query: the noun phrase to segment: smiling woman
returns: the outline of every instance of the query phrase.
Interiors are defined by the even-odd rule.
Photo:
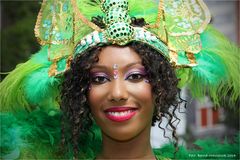
[[[230,94],[230,101],[234,102],[239,96],[239,49],[228,41],[225,37],[208,24],[210,20],[210,14],[202,0],[182,1],[165,1],[145,0],[141,1],[129,0],[56,0],[50,1],[44,0],[36,22],[35,35],[42,46],[41,50],[30,58],[27,62],[17,66],[0,84],[1,116],[1,159],[8,159],[124,159],[164,159],[169,158],[190,159],[194,156],[178,146],[178,138],[176,134],[176,127],[179,120],[175,113],[179,108],[179,104],[185,101],[179,97],[180,88],[187,84],[195,96],[199,97],[209,94],[214,102],[218,105],[221,99]],[[157,122],[159,123],[158,127],[164,130],[171,130],[174,146],[166,149],[153,149],[150,144],[150,128]],[[216,148],[216,152],[210,153],[213,155],[226,150],[222,147],[209,146],[209,142],[207,146],[200,146],[201,150],[195,152],[202,153]],[[238,153],[237,147],[228,145],[228,150],[232,154]],[[162,119],[168,119],[166,128],[161,127]]]
[[[176,128],[172,125],[173,121],[172,117],[176,117],[174,113],[179,103],[177,97],[178,91],[177,84],[178,80],[171,66],[163,56],[147,45],[139,42],[133,42],[123,47],[115,45],[102,47],[92,48],[81,55],[77,56],[70,68],[65,74],[65,78],[62,89],[62,109],[67,116],[71,126],[73,135],[73,143],[77,154],[78,148],[79,134],[90,128],[93,118],[101,129],[102,135],[102,150],[97,158],[103,159],[107,158],[114,159],[121,158],[142,159],[140,158],[154,159],[154,155],[151,148],[150,141],[150,131],[151,127],[156,121],[160,121],[163,116],[168,117],[168,122],[173,129],[173,133],[177,145]],[[173,112],[169,111],[170,105],[175,106]],[[72,112],[77,107],[78,111]],[[86,63],[85,59],[91,60]],[[86,100],[81,104],[82,99]],[[83,120],[78,120],[80,118]]]

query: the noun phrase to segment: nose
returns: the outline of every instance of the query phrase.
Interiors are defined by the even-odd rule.
[[[124,80],[118,79],[114,79],[116,80],[113,80],[110,87],[111,89],[110,88],[108,99],[112,102],[126,101],[128,98],[128,92],[126,84],[125,85]]]

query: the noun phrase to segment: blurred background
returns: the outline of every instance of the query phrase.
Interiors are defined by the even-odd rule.
[[[1,0],[0,8],[1,28],[1,47],[0,65],[1,73],[1,81],[7,74],[7,73],[14,69],[17,64],[24,62],[34,53],[38,51],[40,47],[34,35],[34,28],[37,15],[41,5],[41,1],[33,0],[35,1],[7,1]],[[192,98],[187,89],[183,89],[182,96],[185,99],[189,101],[186,109],[183,108],[178,114],[178,115],[181,120],[178,126],[178,133],[182,143],[190,146],[196,139],[209,137],[213,137],[217,138],[221,141],[227,138],[231,141],[239,131],[239,111],[232,109],[228,109],[231,107],[225,107],[223,103],[217,110],[208,97],[206,97],[200,102]],[[212,19],[211,23],[222,32],[230,39],[239,46],[240,42],[239,19],[240,12],[239,10],[240,0],[205,0],[205,2],[209,8],[212,15]],[[152,138],[151,142],[154,147],[158,147],[170,141],[163,137],[163,133],[159,128],[155,127],[152,130]],[[233,108],[239,108],[239,101],[237,101]],[[163,121],[163,126],[165,125]]]
[[[25,61],[34,53],[39,50],[39,46],[34,35],[34,28],[36,20],[37,15],[41,5],[40,1],[13,1],[9,1],[1,0],[1,8],[0,6],[1,14],[1,68],[1,72],[8,72],[14,69],[17,64]],[[1,74],[1,80],[6,76]]]

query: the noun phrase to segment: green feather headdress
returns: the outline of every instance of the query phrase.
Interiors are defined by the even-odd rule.
[[[210,13],[202,0],[186,0],[182,1],[166,0],[159,0],[158,4],[155,0],[102,0],[43,0],[40,12],[37,18],[35,29],[35,34],[39,42],[42,46],[41,50],[30,58],[26,63],[18,65],[16,69],[10,73],[0,85],[1,91],[0,95],[1,103],[1,111],[5,111],[18,110],[20,106],[26,110],[30,111],[37,107],[46,108],[58,108],[59,86],[62,80],[62,73],[69,69],[71,61],[74,57],[90,47],[103,44],[112,45],[110,44],[125,45],[132,41],[140,41],[153,47],[168,60],[176,70],[177,75],[181,80],[178,87],[188,85],[193,95],[200,97],[208,93],[216,104],[225,96],[230,93],[231,102],[235,102],[239,95],[240,86],[239,81],[239,74],[240,68],[238,64],[240,57],[239,48],[230,42],[220,33],[208,24],[210,20]],[[144,18],[147,24],[142,27],[135,27],[131,25],[131,18]],[[106,27],[102,28],[91,22],[91,18],[101,16]]]

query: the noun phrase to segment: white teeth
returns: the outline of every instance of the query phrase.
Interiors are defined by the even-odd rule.
[[[132,110],[127,110],[129,111],[117,112],[108,112],[109,115],[118,116],[124,116],[132,112],[130,111]]]

